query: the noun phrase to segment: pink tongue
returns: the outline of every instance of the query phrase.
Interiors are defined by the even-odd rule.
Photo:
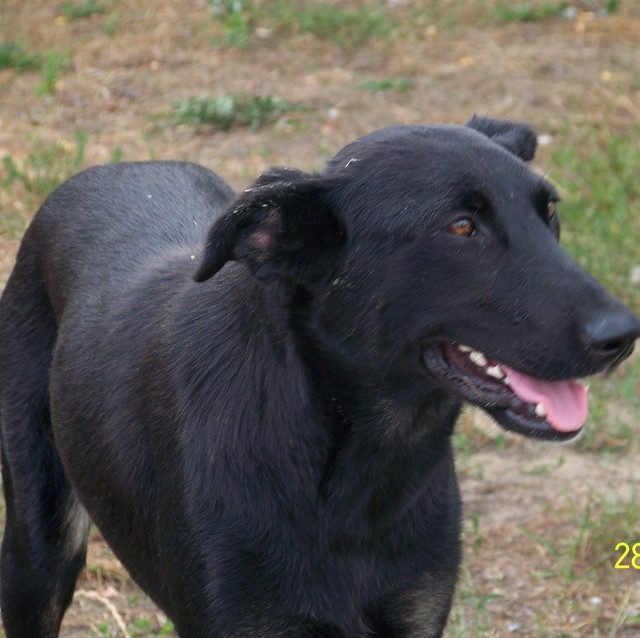
[[[526,375],[502,365],[507,374],[507,382],[515,394],[526,402],[535,404],[542,403],[546,411],[546,418],[549,424],[556,430],[560,432],[571,432],[580,429],[586,420],[588,410],[587,389],[582,383],[573,380],[552,382],[540,380]]]

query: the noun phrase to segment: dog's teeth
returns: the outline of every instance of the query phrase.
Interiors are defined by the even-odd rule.
[[[472,349],[469,347],[465,345],[458,345],[458,348],[461,352],[466,353],[471,352]]]
[[[487,365],[487,360],[485,356],[481,352],[477,351],[472,351],[469,355],[469,359],[478,366],[483,367]]]
[[[496,366],[491,366],[487,367],[486,371],[485,371],[487,375],[502,381],[505,375],[499,365],[494,365]]]
[[[545,417],[547,414],[546,410],[543,404],[541,403],[537,403],[535,409],[535,414],[539,417]]]

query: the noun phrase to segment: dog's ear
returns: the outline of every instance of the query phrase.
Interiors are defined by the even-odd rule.
[[[260,281],[269,282],[277,279],[309,284],[320,279],[329,272],[345,239],[342,226],[327,200],[327,178],[311,175],[292,169],[274,169],[260,176],[252,186],[240,195],[210,228],[203,256],[194,277],[197,282],[205,281],[219,271],[227,261],[236,260],[244,263]]]
[[[480,117],[474,115],[466,124],[466,126],[484,134],[496,143],[501,145],[511,152],[527,162],[534,158],[537,145],[537,136],[535,130],[526,123]]]

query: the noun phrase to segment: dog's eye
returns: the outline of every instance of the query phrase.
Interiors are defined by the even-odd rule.
[[[468,217],[464,217],[459,219],[454,222],[448,227],[448,231],[458,236],[472,236],[475,232],[475,226],[472,220]]]
[[[556,202],[552,200],[550,200],[547,204],[547,209],[546,213],[547,215],[547,219],[549,220],[553,219],[556,213]]]

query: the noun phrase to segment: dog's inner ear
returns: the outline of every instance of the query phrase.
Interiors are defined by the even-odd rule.
[[[525,161],[529,161],[534,158],[537,145],[537,136],[535,130],[526,123],[480,117],[474,116],[467,122],[466,126],[484,134],[494,142],[502,146]]]
[[[291,169],[274,169],[259,177],[254,184],[237,198],[209,230],[204,253],[195,276],[196,281],[204,281],[220,270],[227,261],[234,260],[244,263],[256,278],[266,283],[279,279],[295,283],[311,284],[325,276],[331,271],[336,256],[344,242],[344,231],[327,200],[327,178],[311,175]]]

